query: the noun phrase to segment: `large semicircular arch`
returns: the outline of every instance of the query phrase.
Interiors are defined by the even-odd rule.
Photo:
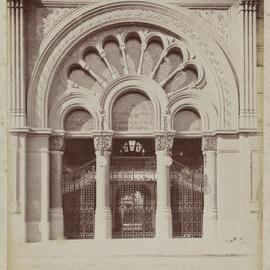
[[[30,83],[27,102],[28,110],[28,126],[44,128],[48,126],[48,99],[51,83],[59,65],[70,49],[77,43],[92,32],[109,25],[138,21],[156,26],[164,29],[184,39],[209,61],[208,65],[212,67],[216,81],[217,92],[219,90],[219,125],[220,129],[236,129],[238,124],[239,104],[239,98],[237,82],[234,69],[224,48],[221,41],[215,36],[207,31],[206,23],[195,17],[191,12],[184,8],[180,8],[176,11],[174,6],[155,3],[151,1],[120,1],[116,3],[115,1],[109,1],[102,4],[94,5],[87,5],[69,14],[66,19],[62,20],[59,24],[47,37],[43,42],[40,49],[44,49],[36,63]],[[195,22],[200,20],[200,24]]]

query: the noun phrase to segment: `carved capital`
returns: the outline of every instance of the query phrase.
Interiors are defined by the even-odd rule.
[[[174,140],[174,133],[168,133],[167,135],[165,134],[159,134],[155,135],[155,150],[157,151],[170,150],[172,148]]]
[[[96,151],[110,151],[112,146],[112,135],[110,134],[102,134],[104,135],[98,134],[100,135],[94,135],[94,146]]]
[[[217,149],[217,138],[214,136],[206,136],[202,138],[202,150],[205,151],[216,151]]]
[[[8,0],[7,3],[7,7],[10,8],[23,8],[23,0]]]
[[[50,139],[50,151],[62,151],[60,152],[64,151],[65,142],[64,140],[64,136],[52,136]]]
[[[257,4],[257,0],[240,0],[239,3],[240,6],[242,11],[255,11],[256,9]]]

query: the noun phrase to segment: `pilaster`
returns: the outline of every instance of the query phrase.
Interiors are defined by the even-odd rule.
[[[50,134],[46,132],[43,132],[39,134],[30,134],[28,138],[27,147],[27,186],[26,215],[26,240],[30,242],[45,241],[49,239],[49,220],[48,216],[49,202],[49,138]]]
[[[239,44],[239,55],[240,63],[239,63],[240,83],[240,128],[257,128],[256,84],[256,67],[257,63],[256,56],[256,0],[241,0],[239,2],[240,28],[238,32],[240,33]]]
[[[8,10],[7,14],[8,24],[8,41],[9,45],[8,56],[8,64],[9,62],[8,71],[8,87],[10,95],[9,99],[9,103],[11,123],[11,127],[21,127],[25,126],[26,122],[25,97],[25,86],[24,63],[24,23],[23,0],[8,0]]]

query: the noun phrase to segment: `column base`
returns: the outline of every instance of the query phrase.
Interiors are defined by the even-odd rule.
[[[156,214],[156,238],[161,239],[165,239],[172,238],[172,214],[171,209],[157,209]]]
[[[64,238],[64,230],[63,213],[63,209],[61,208],[53,208],[49,210],[50,229],[50,239],[53,240],[63,240]]]
[[[203,221],[203,238],[209,239],[218,237],[217,236],[217,210],[215,209],[204,210]]]
[[[95,239],[111,239],[112,237],[112,220],[111,209],[109,208],[105,208],[107,209],[96,209],[95,218]]]
[[[40,221],[27,221],[26,224],[26,241],[29,242],[37,242],[44,241],[48,240],[48,230],[49,226],[48,222],[41,223]]]

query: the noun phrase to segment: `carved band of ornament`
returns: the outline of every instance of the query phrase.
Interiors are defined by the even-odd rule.
[[[64,151],[65,142],[64,137],[65,136],[52,136],[50,139],[50,151]]]
[[[23,0],[8,0],[7,7],[10,8],[23,8]]]
[[[170,149],[173,147],[174,138],[174,134],[169,134],[167,135],[156,135],[155,138],[155,150],[157,151],[161,151],[165,150]]]
[[[203,137],[202,140],[202,147],[203,151],[216,151],[217,149],[217,138],[214,136],[206,136],[208,137]]]
[[[94,136],[94,146],[96,151],[110,151],[112,146],[112,136],[110,135],[106,135],[100,136],[102,135],[96,135],[98,136]]]

